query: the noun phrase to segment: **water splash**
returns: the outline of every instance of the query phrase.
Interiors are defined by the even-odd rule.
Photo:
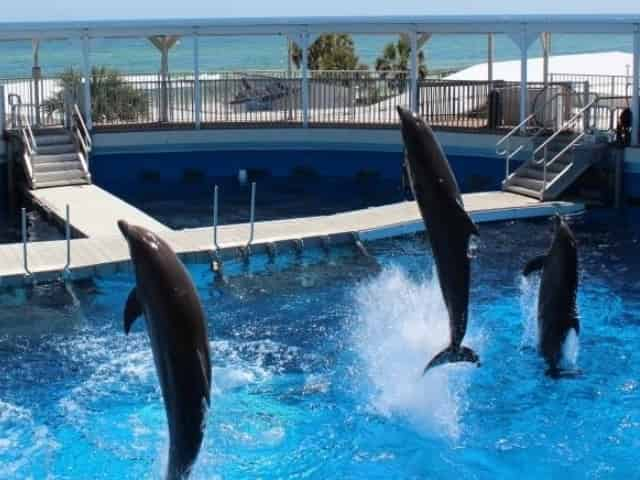
[[[519,280],[520,296],[520,306],[523,329],[521,341],[521,347],[537,348],[538,344],[537,304],[538,302],[539,278],[536,276],[526,277],[521,275]]]
[[[575,329],[571,329],[568,333],[565,341],[563,347],[562,352],[563,362],[567,368],[576,368],[578,364],[579,350],[580,345],[579,341],[579,337]]]
[[[468,364],[447,365],[432,370],[423,377],[422,372],[427,362],[449,343],[449,333],[448,318],[436,277],[417,283],[408,278],[404,272],[397,268],[388,268],[372,281],[362,285],[355,292],[357,319],[353,339],[354,349],[361,360],[371,388],[369,403],[376,413],[389,417],[398,416],[422,433],[441,435],[456,439],[460,433],[460,417],[470,369]]]

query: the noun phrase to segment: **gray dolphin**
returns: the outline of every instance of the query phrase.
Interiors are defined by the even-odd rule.
[[[558,364],[561,359],[563,345],[570,330],[574,329],[579,335],[580,325],[576,305],[576,298],[578,285],[577,262],[577,251],[575,238],[570,228],[560,216],[556,214],[554,218],[555,226],[555,234],[550,248],[546,255],[539,256],[529,261],[524,267],[523,275],[527,276],[535,271],[542,270],[538,303],[538,346],[541,354],[548,364],[547,374],[555,377],[560,375]]]
[[[437,365],[456,362],[467,362],[478,363],[479,356],[471,349],[462,345],[467,326],[470,271],[470,261],[468,253],[470,235],[479,233],[476,226],[465,211],[458,186],[445,154],[430,127],[420,118],[402,107],[398,107],[401,123],[401,130],[407,154],[407,170],[413,192],[429,235],[443,298],[449,315],[450,335],[450,345],[435,356],[425,367],[424,372]]]
[[[136,285],[129,295],[124,312],[124,330],[128,334],[135,319],[141,315],[145,317],[157,373],[163,396],[169,429],[170,442],[167,479],[174,480],[187,478],[199,452],[204,433],[205,420],[210,400],[211,370],[209,346],[205,317],[196,289],[185,267],[168,244],[153,233],[141,227],[130,225],[120,219],[118,226],[127,241],[135,271]]]

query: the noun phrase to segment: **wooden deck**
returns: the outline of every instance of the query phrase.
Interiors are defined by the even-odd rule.
[[[77,185],[33,190],[29,190],[28,193],[36,204],[59,221],[64,222],[65,217],[66,205],[70,205],[70,222],[73,228],[82,235],[88,237],[96,237],[118,235],[117,220],[126,219],[131,223],[139,225],[154,231],[166,231],[170,229],[133,206],[95,185]]]
[[[286,245],[293,246],[293,240],[317,240],[329,237],[333,243],[351,242],[355,233],[364,241],[391,237],[422,230],[423,224],[415,202],[403,202],[383,206],[325,216],[309,217],[256,223],[254,240],[252,246],[254,251],[273,242],[280,248]],[[116,218],[124,218],[131,223],[150,222],[149,217],[143,218],[137,209],[120,205],[118,213],[78,205],[73,202],[89,202],[87,198],[73,190],[69,190],[76,200],[52,192],[41,196],[59,206],[68,203],[72,205],[72,223],[80,228],[102,233],[91,238],[71,240],[71,276],[76,279],[85,278],[129,268],[129,251],[115,224]],[[51,241],[28,244],[28,266],[34,276],[26,278],[21,244],[0,245],[0,285],[21,285],[35,281],[50,281],[60,277],[66,258],[66,241]],[[581,204],[566,202],[552,202],[542,203],[530,198],[503,192],[464,194],[465,206],[476,222],[547,216],[557,212],[565,214],[581,212],[584,208]],[[213,231],[211,227],[174,231],[154,221],[145,225],[156,231],[188,262],[204,262],[211,258],[213,250]],[[218,242],[221,254],[233,253],[248,243],[249,224],[223,225],[218,229]],[[88,213],[80,215],[86,207]]]

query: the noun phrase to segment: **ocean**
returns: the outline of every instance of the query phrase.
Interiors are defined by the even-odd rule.
[[[287,42],[285,36],[253,37],[203,37],[200,41],[200,59],[202,72],[245,70],[287,69]],[[160,53],[144,38],[129,39],[95,39],[91,41],[90,53],[92,65],[106,65],[127,73],[150,73],[159,71]],[[424,49],[427,67],[431,69],[445,69],[462,67],[486,61],[487,55],[487,35],[434,35]],[[558,35],[552,36],[552,54],[568,54],[618,50],[632,52],[632,36],[618,35]],[[44,76],[54,76],[72,66],[78,68],[81,62],[81,46],[78,40],[43,41],[40,50],[40,62]],[[0,42],[0,78],[13,78],[31,76],[32,54],[31,42]],[[360,62],[372,68],[386,43],[396,40],[395,36],[353,35]],[[170,54],[170,69],[174,72],[192,71],[193,59],[193,41],[189,38],[183,38]],[[495,35],[495,58],[499,61],[519,58],[519,50],[506,35]],[[530,56],[540,56],[542,51],[538,40],[529,51]]]

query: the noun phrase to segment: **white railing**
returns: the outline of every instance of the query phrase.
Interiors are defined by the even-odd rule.
[[[87,179],[90,179],[89,160],[89,156],[92,149],[92,140],[83,118],[82,114],[77,104],[74,104],[72,108],[71,117],[71,126],[70,130],[78,150],[78,154],[82,167],[84,173]]]

